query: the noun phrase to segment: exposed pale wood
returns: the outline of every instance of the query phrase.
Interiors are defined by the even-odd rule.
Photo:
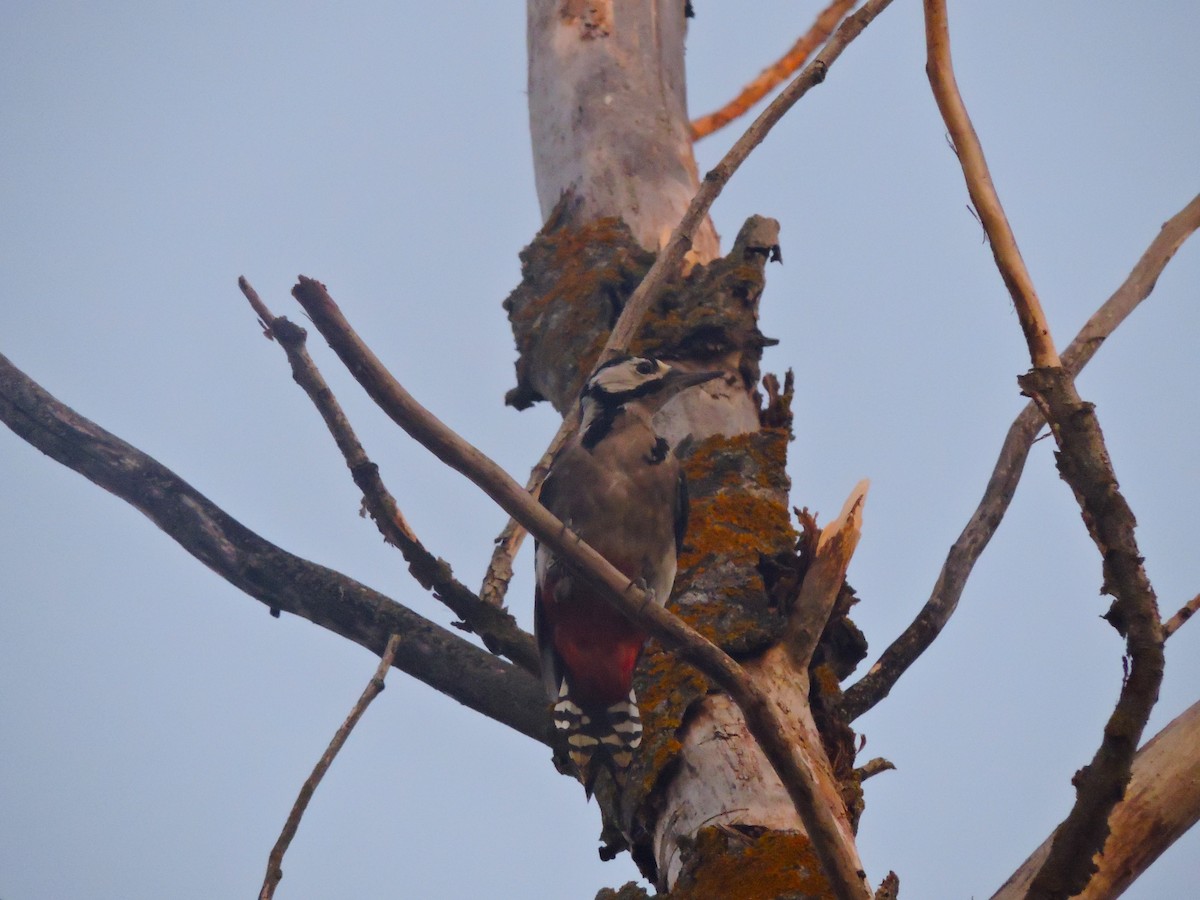
[[[1198,594],[1181,607],[1168,621],[1164,623],[1164,637],[1170,637],[1200,609],[1200,594]]]
[[[845,580],[850,561],[861,534],[863,509],[870,482],[864,479],[855,486],[837,517],[823,528],[818,540],[815,557],[810,563],[791,613],[785,639],[794,667],[800,671],[806,671]]]
[[[1138,752],[1132,767],[1132,776],[1123,800],[1114,808],[1109,820],[1111,831],[1102,853],[1094,858],[1099,870],[1079,896],[1079,900],[1110,900],[1117,897],[1169,847],[1200,820],[1200,714],[1200,703],[1196,703],[1165,727]],[[992,900],[1024,900],[1034,876],[1041,868],[1050,852],[1052,834],[993,896]]]
[[[544,220],[565,196],[572,205],[568,215],[580,222],[614,215],[624,219],[644,248],[658,251],[683,215],[699,184],[687,114],[684,57],[685,14],[682,0],[606,0],[584,3],[573,0],[527,0],[528,94],[536,186]],[[719,255],[718,238],[707,216],[697,230],[692,249],[696,259],[704,262]]]
[[[744,824],[782,831],[803,831],[803,824],[774,770],[751,735],[742,714],[726,694],[714,694],[703,700],[692,712],[688,727],[681,737],[681,753],[691,777],[683,773],[669,782],[661,797],[664,812],[657,820],[653,838],[655,857],[658,862],[660,886],[668,889],[675,884],[681,869],[680,845],[703,826]]]

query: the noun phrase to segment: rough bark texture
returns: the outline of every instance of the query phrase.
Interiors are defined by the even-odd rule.
[[[698,185],[687,112],[684,59],[685,5],[681,0],[528,0],[529,106],[537,190],[544,219],[548,218],[564,197],[575,198],[570,208],[570,219],[578,225],[613,216],[624,218],[639,245],[657,251],[681,217]],[[705,262],[718,254],[718,240],[710,222],[705,223],[693,242],[694,259]]]
[[[1103,559],[1103,592],[1115,598],[1105,617],[1127,641],[1128,670],[1116,706],[1104,728],[1104,738],[1093,759],[1071,779],[1078,793],[1075,805],[1056,833],[1045,864],[1032,883],[1028,896],[1058,900],[1075,895],[1085,887],[1096,869],[1091,857],[1102,849],[1109,833],[1108,818],[1113,807],[1120,801],[1130,777],[1132,760],[1158,693],[1164,669],[1163,634],[1155,595],[1146,574],[1134,534],[1135,519],[1119,488],[1092,405],[1081,400],[1069,375],[1060,367],[1035,368],[1018,379],[1023,391],[1038,404],[1060,449],[1055,456],[1060,474],[1075,493],[1086,526]]]

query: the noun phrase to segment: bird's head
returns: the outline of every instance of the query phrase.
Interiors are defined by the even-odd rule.
[[[603,409],[613,410],[636,402],[651,415],[662,408],[668,401],[686,388],[709,381],[722,375],[721,371],[688,372],[651,357],[618,356],[601,365],[590,377],[581,395],[581,401],[585,407],[592,404]]]

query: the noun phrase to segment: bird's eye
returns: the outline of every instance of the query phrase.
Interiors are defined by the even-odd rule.
[[[646,375],[654,374],[657,370],[657,365],[655,361],[647,359],[643,359],[636,365],[636,370],[639,374]]]

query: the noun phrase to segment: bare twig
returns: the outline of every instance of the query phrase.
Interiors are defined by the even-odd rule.
[[[296,833],[303,815],[317,787],[367,707],[384,688],[386,674],[393,662],[402,637],[398,634],[393,634],[387,644],[376,671],[343,724],[336,732],[328,747],[303,785],[279,837],[269,855],[267,870],[259,897],[263,900],[271,900],[283,874],[281,866],[283,857]]]
[[[513,563],[526,534],[522,526],[514,520],[510,518],[494,541],[494,549],[480,587],[479,596],[482,601],[499,607],[504,605],[508,587],[514,574]],[[538,490],[531,478],[526,487],[533,496],[537,496]]]
[[[692,236],[715,200],[734,173],[782,117],[810,88],[823,82],[829,68],[853,40],[890,4],[891,0],[869,0],[860,10],[845,19],[819,54],[766,108],[713,169],[706,174],[700,187],[666,245],[659,253],[653,265],[626,304],[601,354],[600,362],[626,350],[646,312],[653,303],[666,280],[677,271],[692,243]]]
[[[851,722],[887,696],[898,679],[933,642],[954,612],[970,573],[998,527],[1014,495],[1031,445],[1045,420],[1031,401],[1011,425],[982,499],[949,552],[928,601],[905,631],[887,648],[862,679],[847,689],[841,708]],[[1196,196],[1162,227],[1125,280],[1086,323],[1062,355],[1063,364],[1072,375],[1077,375],[1115,330],[1151,292],[1163,270],[1183,243],[1200,228],[1200,195]]]
[[[398,632],[406,637],[396,657],[396,667],[465,705],[543,743],[551,743],[551,726],[541,681],[347,576],[287,553],[239,523],[169,469],[59,402],[0,354],[0,419],[28,443],[140,510],[179,545],[227,581],[273,610],[299,615],[380,655],[390,635]]]
[[[468,628],[480,636],[490,651],[504,655],[534,675],[539,675],[539,661],[534,641],[502,607],[485,603],[455,578],[448,563],[430,553],[420,541],[404,519],[394,498],[383,484],[377,466],[369,459],[336,398],[306,350],[306,332],[283,317],[275,317],[243,276],[238,284],[259,317],[267,334],[276,339],[287,355],[295,381],[303,388],[318,410],[341,452],[356,484],[362,492],[365,506],[386,541],[399,549],[409,565],[410,573],[463,620]]]
[[[497,606],[502,606],[513,571],[513,562],[527,532],[516,520],[510,518],[495,542],[495,547],[481,586],[479,596],[485,602]],[[526,485],[527,492],[534,498],[539,497],[542,484],[549,472],[553,458],[577,426],[575,418],[568,416],[562,423],[548,447],[532,470]]]
[[[713,133],[744,114],[784,80],[792,75],[828,37],[849,9],[855,5],[856,0],[834,0],[819,15],[812,25],[778,61],[763,71],[745,87],[736,97],[714,112],[698,118],[691,123],[692,139],[698,140]]]
[[[855,771],[859,778],[860,782],[865,781],[872,777],[886,771],[896,770],[896,766],[890,761],[881,757],[875,757],[858,767]]]
[[[1200,594],[1197,594],[1174,614],[1163,626],[1164,638],[1168,638],[1173,634],[1200,609]]]
[[[654,597],[634,584],[544,508],[494,462],[457,435],[413,399],[360,340],[321,284],[303,276],[292,292],[353,375],[386,414],[438,458],[467,477],[553,551],[554,555],[599,589],[631,621],[692,664],[725,690],[743,712],[748,726],[787,789],[838,898],[869,897],[863,875],[852,862],[857,856],[844,842],[833,810],[815,801],[817,779],[828,779],[827,773],[809,767],[801,750],[783,738],[778,707],[729,656],[655,601]],[[836,796],[836,788],[830,785],[828,793]]]
[[[1060,362],[1036,292],[993,184],[982,149],[956,85],[951,59],[948,27],[944,0],[924,0],[928,59],[926,70],[937,104],[949,131],[954,148],[964,172],[972,204],[987,234],[999,271],[1012,298],[1035,367],[1059,366]]]
[[[1144,569],[1134,534],[1134,518],[1117,485],[1093,405],[1082,402],[1070,374],[1062,366],[1030,278],[989,175],[983,153],[954,80],[944,0],[924,0],[929,79],[939,107],[952,136],[972,200],[990,240],[997,265],[1014,301],[1035,368],[1018,379],[1023,391],[1037,403],[1059,447],[1058,470],[1075,495],[1088,530],[1103,559],[1104,591],[1115,598],[1105,618],[1126,638],[1129,667],[1115,708],[1106,725],[1103,739],[1091,763],[1075,774],[1076,802],[1054,837],[1049,856],[1030,887],[1028,897],[1062,900],[1084,889],[1096,869],[1093,859],[1108,837],[1108,818],[1130,778],[1130,769],[1141,735],[1157,697],[1163,674],[1162,629],[1155,596]]]

